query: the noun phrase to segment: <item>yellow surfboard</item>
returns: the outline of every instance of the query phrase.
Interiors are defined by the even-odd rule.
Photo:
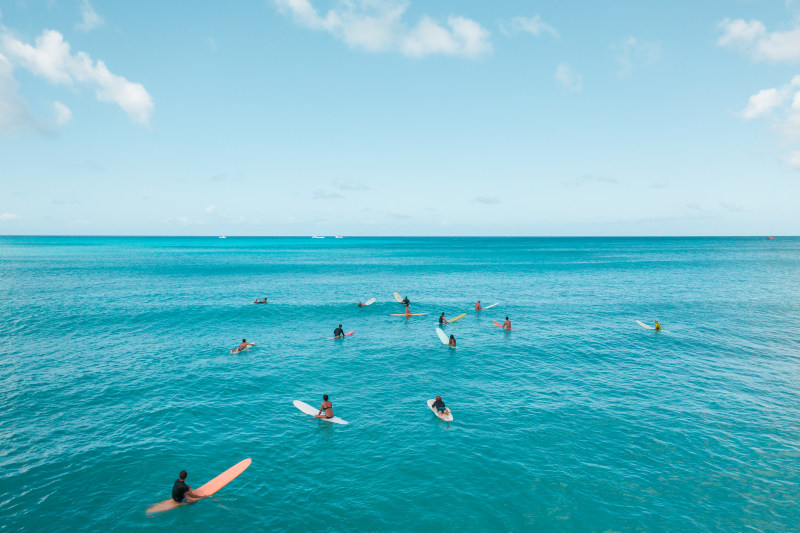
[[[463,313],[459,315],[448,321],[448,323],[452,323],[461,319],[465,317],[467,313]]]

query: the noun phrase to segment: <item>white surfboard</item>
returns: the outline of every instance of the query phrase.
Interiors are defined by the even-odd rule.
[[[492,304],[488,306],[480,308],[483,310],[486,309],[489,309],[498,305],[499,305],[500,302],[498,302],[493,304]]]
[[[393,294],[396,299],[399,303],[401,303],[403,302],[403,298],[396,292],[393,293]]]
[[[452,410],[449,415],[446,416],[442,415],[440,416],[439,412],[433,406],[434,401],[435,403],[435,399],[430,399],[426,401],[429,408],[439,419],[449,422],[454,420],[453,419]]]
[[[437,327],[436,332],[438,336],[443,344],[448,345],[449,343],[449,339],[446,334],[441,328]]]
[[[366,301],[366,302],[361,305],[366,306],[373,304],[376,300],[375,298],[374,298],[372,298]]]
[[[638,320],[636,322],[642,327],[646,329],[652,330],[655,328],[642,322]]]
[[[301,401],[296,400],[292,402],[294,406],[304,413],[312,416],[316,416],[319,412],[319,410]],[[330,418],[321,418],[318,420],[323,420],[329,422],[346,425],[348,424],[348,422],[336,416]]]

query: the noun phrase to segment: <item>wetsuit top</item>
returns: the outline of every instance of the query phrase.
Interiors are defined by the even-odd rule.
[[[340,336],[344,335],[343,329],[337,327],[334,331],[334,336]]]
[[[402,303],[406,305],[407,307],[410,303],[410,302],[407,297],[403,299]]]
[[[445,319],[444,316],[440,316],[439,319],[439,324],[443,324]]]
[[[433,404],[432,405],[433,408],[440,408],[438,407],[444,408],[445,406],[445,402],[444,404],[443,400],[435,400]]]
[[[190,490],[189,486],[179,479],[175,481],[172,491],[172,499],[180,503],[184,500],[186,492]]]
[[[657,330],[661,330],[661,325],[658,323],[656,323],[655,328]]]

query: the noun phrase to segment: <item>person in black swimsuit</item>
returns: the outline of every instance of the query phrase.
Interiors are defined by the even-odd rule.
[[[445,405],[445,404],[440,396],[436,396],[434,403],[433,402],[432,407],[436,409],[437,415],[441,418],[450,414],[450,410]]]
[[[404,298],[402,302],[405,306],[409,306],[410,302],[407,296]]]
[[[328,396],[326,393],[323,397],[323,401],[320,407],[318,415],[315,415],[315,418],[327,418],[329,419],[334,417],[332,406],[332,402],[328,401]]]
[[[334,338],[339,339],[337,338],[341,338],[345,335],[342,328],[342,324],[338,324],[340,325],[334,330]]]
[[[172,491],[172,499],[179,503],[186,503],[187,501],[194,501],[203,497],[191,491],[191,487],[184,482],[187,476],[187,472],[184,470],[179,473],[179,479],[175,481]],[[192,499],[188,500],[187,497]]]
[[[442,312],[440,317],[439,318],[439,324],[442,325],[447,324],[448,322],[445,317],[445,313],[443,312]]]

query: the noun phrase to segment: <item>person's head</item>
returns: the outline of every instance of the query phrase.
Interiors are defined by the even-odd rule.
[[[450,340],[455,340],[454,337],[454,336],[452,333],[450,336]]]
[[[441,316],[444,316],[445,313],[443,312],[442,311]]]
[[[247,342],[246,339],[242,339],[242,342],[245,343]]]
[[[183,481],[186,479],[188,474],[186,474],[188,473],[184,470],[180,472],[179,477],[180,480]]]
[[[439,396],[437,395],[435,399],[437,400],[435,401],[441,401],[441,396]]]
[[[505,320],[508,321],[509,319],[508,315],[507,317],[506,315]]]
[[[323,395],[323,400],[326,401],[328,401],[328,395],[326,394]]]
[[[339,324],[338,327],[341,328],[342,328],[342,324]]]

